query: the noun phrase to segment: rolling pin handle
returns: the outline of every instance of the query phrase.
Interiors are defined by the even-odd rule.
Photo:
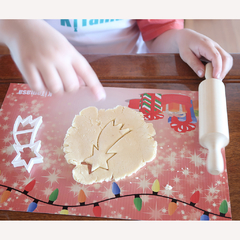
[[[222,154],[220,148],[208,148],[207,165],[207,169],[210,174],[214,175],[218,175],[224,171],[224,162]]]
[[[211,62],[210,62],[206,64],[205,69],[205,79],[208,80],[206,79],[211,79],[213,75],[213,68]]]

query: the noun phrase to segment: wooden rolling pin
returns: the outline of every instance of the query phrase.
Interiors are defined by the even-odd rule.
[[[200,83],[198,91],[199,91],[199,142],[203,147],[208,149],[207,164],[207,169],[210,174],[217,175],[224,171],[224,162],[222,154],[221,149],[228,145],[229,141],[229,133],[227,113],[226,100],[225,87],[222,81],[218,79],[212,78],[212,64],[207,62],[205,72],[205,80]]]

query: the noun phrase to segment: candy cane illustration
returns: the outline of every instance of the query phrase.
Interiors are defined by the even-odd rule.
[[[141,112],[143,113],[145,121],[146,120],[155,120],[162,119],[164,116],[162,111],[161,100],[162,95],[158,93],[145,93],[140,95],[141,99],[130,99],[129,102],[128,107],[134,109],[138,109],[140,113]]]
[[[139,107],[139,111],[143,113],[146,120],[154,120],[161,119],[165,116],[162,114],[162,110],[161,101],[162,95],[158,93],[143,93],[145,94],[141,94],[141,97]]]
[[[192,100],[187,96],[179,94],[165,94],[163,95],[159,93],[144,93],[140,95],[141,99],[133,99],[129,100],[128,107],[135,109],[137,109],[144,114],[145,120],[154,120],[163,119],[165,114],[169,114],[168,122],[171,128],[180,133],[193,130],[197,127],[194,123],[198,122],[194,112]]]
[[[176,103],[180,105],[180,104],[185,106],[186,112],[185,116],[175,116],[171,117],[170,124],[171,128],[180,133],[186,132],[187,131],[191,131],[195,129],[196,127],[196,125],[192,122],[196,122],[196,121],[192,106],[192,102],[190,98],[190,97],[183,95],[171,94],[167,94],[162,96],[162,105],[168,105],[166,104]],[[180,118],[183,117],[185,121],[184,121]]]

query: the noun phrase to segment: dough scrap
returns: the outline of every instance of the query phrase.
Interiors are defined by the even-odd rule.
[[[145,123],[143,114],[127,107],[121,106],[115,108],[106,110],[102,109],[99,110],[95,107],[89,107],[82,110],[73,120],[72,125],[68,130],[64,140],[63,149],[66,161],[77,166],[72,171],[74,180],[83,184],[93,184],[93,183],[113,180],[117,181],[133,174],[146,164],[146,162],[152,161],[156,157],[157,151],[157,143],[153,137],[156,133],[153,127],[152,123]]]

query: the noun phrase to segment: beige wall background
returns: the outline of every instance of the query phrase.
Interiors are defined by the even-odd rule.
[[[188,28],[196,31],[205,35],[209,37],[218,43],[223,48],[228,52],[231,53],[240,53],[240,20],[236,19],[232,20],[231,19],[225,20],[216,20],[210,19],[198,20],[186,19],[185,22],[185,28]],[[8,49],[4,46],[0,46],[0,54],[5,54],[9,53]]]
[[[220,46],[228,52],[231,53],[240,53],[240,20],[236,19],[232,20],[206,20],[208,19],[202,20],[192,20],[188,19],[186,20],[185,21],[185,28],[187,28],[192,29],[209,37],[213,40],[217,42]]]

